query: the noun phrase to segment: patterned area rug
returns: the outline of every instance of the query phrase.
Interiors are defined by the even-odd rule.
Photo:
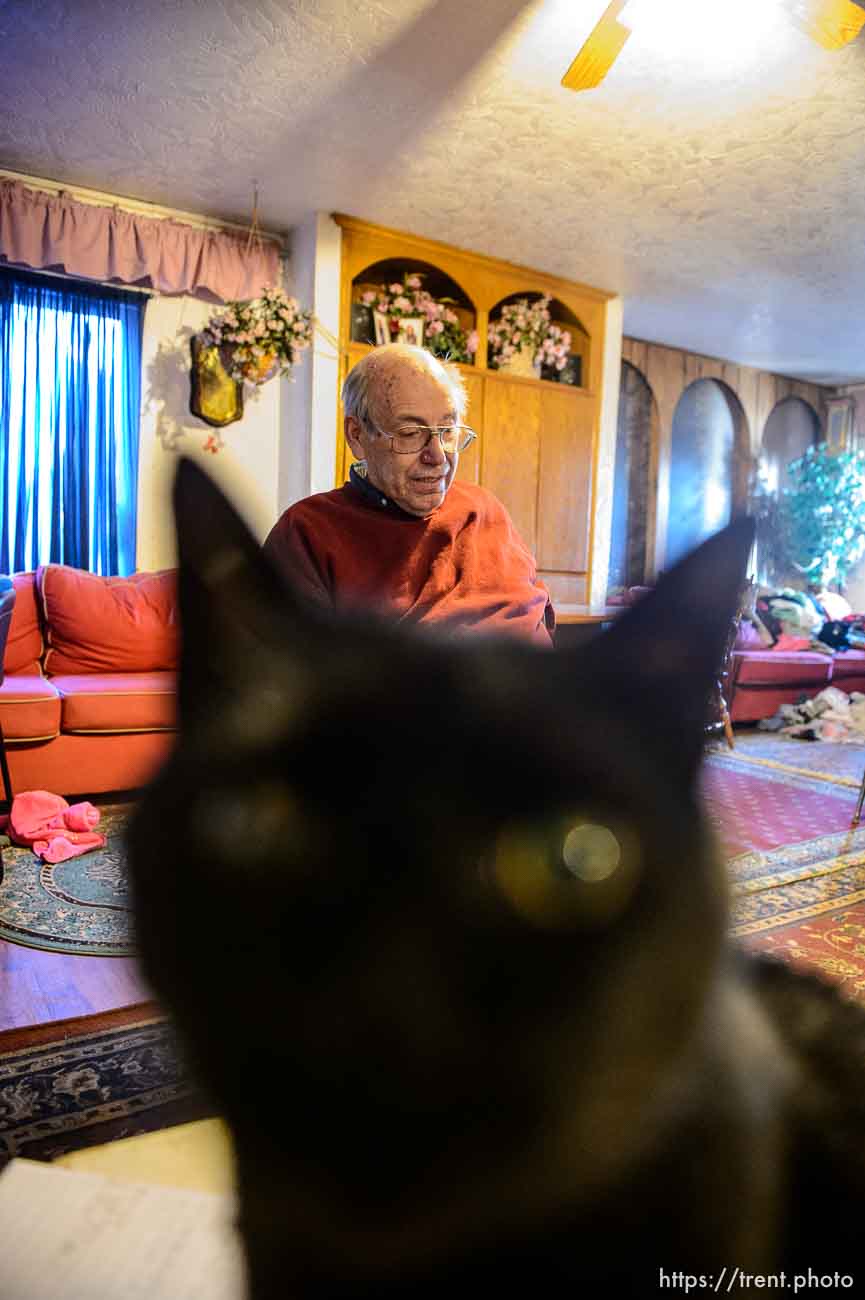
[[[732,934],[753,950],[770,953],[806,970],[815,970],[839,984],[847,995],[865,1001],[865,828],[837,833],[765,852],[739,855],[729,862],[734,894]]]
[[[732,934],[744,947],[779,957],[802,969],[813,971],[839,985],[846,995],[865,1002],[865,827],[849,830],[857,791],[814,771],[805,775],[774,763],[771,767],[749,764],[736,755],[718,751],[707,757],[702,780],[704,803],[727,857],[733,896]],[[816,749],[820,741],[802,747]],[[834,750],[848,747],[825,746]]]
[[[822,781],[858,789],[865,769],[865,745],[858,743],[809,742],[787,736],[751,729],[745,730],[738,728],[735,732],[735,749],[728,754],[733,760],[746,764],[775,768],[785,772],[804,775]]]
[[[738,753],[719,749],[709,754],[704,765],[701,784],[704,803],[710,820],[728,858],[747,851],[768,850],[812,839],[833,831],[843,832],[849,828],[856,801],[856,790],[810,772],[752,763],[744,760]]]
[[[3,848],[3,878],[0,887],[0,939],[50,951],[90,955],[126,957],[134,953],[128,880],[126,875],[123,832],[130,804],[102,805],[98,830],[108,838],[105,847],[55,865],[44,863],[28,848]]]
[[[179,1054],[171,1028],[151,1003],[96,1015],[0,1034],[0,1167],[14,1155],[47,1161],[72,1150],[212,1116],[215,1112],[191,1080]]]

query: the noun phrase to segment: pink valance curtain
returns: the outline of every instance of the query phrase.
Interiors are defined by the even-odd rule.
[[[61,192],[56,194],[35,190],[14,179],[0,178],[0,261],[41,270],[59,270],[83,278],[149,287],[164,294],[196,294],[224,301],[256,298],[263,288],[279,284],[279,246],[267,240],[253,245],[247,253],[247,235],[196,228],[176,220],[147,217],[119,209],[82,203]]]

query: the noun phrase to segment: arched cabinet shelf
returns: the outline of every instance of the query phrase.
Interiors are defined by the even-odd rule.
[[[382,303],[381,292],[391,297],[397,286],[406,286],[411,302],[416,302],[416,293],[428,297],[440,313],[438,317],[419,308],[416,314],[417,327],[410,315],[408,342],[421,342],[435,352],[451,357],[446,338],[444,347],[439,347],[436,329],[442,325],[444,313],[455,318],[462,338],[470,338],[476,330],[477,315],[474,303],[460,284],[438,266],[424,260],[392,257],[381,260],[361,270],[353,279],[351,289],[351,342],[372,345],[391,340],[381,337],[381,331],[389,326],[376,309]],[[390,323],[393,338],[397,336],[400,321],[395,317]],[[474,353],[457,358],[474,365]]]
[[[490,488],[505,504],[522,536],[537,558],[539,572],[558,604],[581,604],[589,599],[591,580],[592,513],[600,431],[605,334],[611,294],[440,243],[336,215],[342,233],[340,342],[341,378],[375,345],[375,332],[365,308],[374,306],[370,294],[383,284],[402,284],[405,274],[420,274],[423,288],[439,301],[447,299],[466,333],[477,331],[477,348],[471,363],[459,364],[468,395],[467,421],[480,436],[460,459],[457,477]],[[508,301],[549,296],[552,319],[570,332],[578,363],[564,380],[561,373],[538,379],[508,374],[489,365],[487,326]],[[343,439],[341,408],[337,420],[337,483],[345,482],[351,462]]]

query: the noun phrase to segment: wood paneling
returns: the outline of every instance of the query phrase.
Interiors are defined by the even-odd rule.
[[[670,429],[675,408],[682,393],[689,384],[699,379],[717,379],[727,386],[739,400],[746,419],[752,455],[758,451],[766,421],[775,405],[789,396],[798,396],[810,404],[819,416],[821,426],[825,426],[825,403],[832,390],[733,363],[631,338],[624,338],[622,356],[639,370],[649,383],[658,404],[662,428]]]
[[[654,556],[648,556],[649,575],[664,567],[669,505],[671,434],[675,410],[684,391],[692,383],[701,379],[718,379],[738,399],[738,406],[732,402],[736,437],[733,490],[735,507],[744,502],[750,464],[757,457],[767,420],[778,402],[789,396],[797,396],[808,402],[817,414],[821,427],[825,429],[826,401],[832,390],[728,362],[641,340],[623,338],[622,357],[640,371],[650,387],[656,404],[656,418],[653,439],[653,466],[657,471],[657,485],[654,506]]]
[[[463,481],[478,484],[480,480],[480,467],[484,434],[484,386],[482,378],[467,367],[462,367],[462,372],[468,396],[468,404],[464,421],[478,433],[478,437],[460,457],[456,477]]]
[[[737,375],[731,374],[727,381],[730,387],[736,393],[743,408],[750,427],[752,455],[754,451],[755,430],[753,413],[756,407],[760,372],[746,367],[736,367]],[[760,434],[764,426],[760,426]]]
[[[538,574],[547,587],[554,605],[585,604],[587,599],[587,585],[585,575],[554,573],[539,568]]]
[[[586,574],[588,563],[591,470],[593,439],[593,410],[591,402],[571,393],[544,387],[540,396],[540,459],[538,483],[537,532],[537,560],[540,569]]]
[[[537,549],[537,513],[541,394],[540,385],[533,380],[507,379],[496,377],[487,379],[484,403],[484,438],[481,456],[481,483],[504,502],[517,529],[534,554]]]

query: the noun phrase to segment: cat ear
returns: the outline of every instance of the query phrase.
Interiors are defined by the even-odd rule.
[[[198,719],[213,717],[226,702],[263,678],[267,664],[281,651],[285,655],[285,621],[298,609],[295,597],[267,559],[248,527],[209,475],[191,459],[180,458],[174,485],[174,509],[178,548],[181,637],[181,665],[179,695],[181,726],[187,726]]]
[[[657,736],[675,759],[680,759],[689,772],[695,771],[703,750],[711,696],[721,670],[723,659],[746,580],[746,572],[755,532],[754,521],[744,516],[707,540],[661,577],[656,586],[587,646],[575,670],[598,679]]]

